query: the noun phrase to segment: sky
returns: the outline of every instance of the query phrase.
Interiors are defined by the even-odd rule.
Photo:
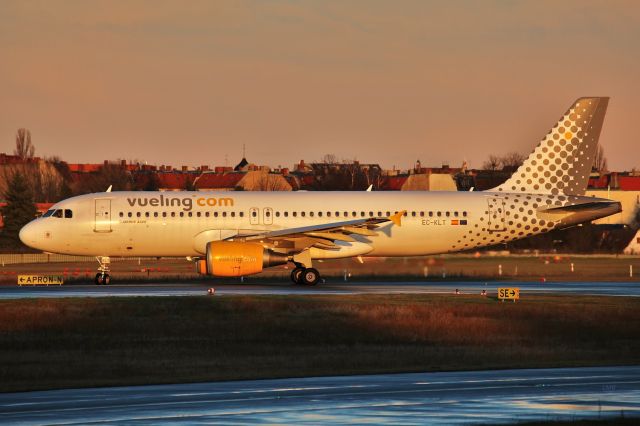
[[[123,159],[176,166],[235,165],[241,158],[244,144],[249,162],[288,167],[301,160],[317,161],[329,153],[341,159],[378,163],[387,168],[410,168],[418,158],[424,166],[459,165],[466,159],[471,167],[480,167],[488,155],[515,151],[528,154],[576,98],[583,96],[611,96],[601,140],[611,170],[640,169],[640,140],[636,127],[640,114],[640,1],[374,1],[131,1],[58,1],[0,0],[0,152],[12,152],[17,128],[29,128],[38,156],[57,156],[71,163]]]

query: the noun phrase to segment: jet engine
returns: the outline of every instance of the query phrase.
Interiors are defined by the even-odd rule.
[[[204,259],[201,259],[196,262],[197,273],[216,276],[235,277],[249,275],[261,272],[264,268],[288,263],[288,256],[265,248],[259,243],[234,242],[226,241],[213,241],[206,244],[206,254]]]

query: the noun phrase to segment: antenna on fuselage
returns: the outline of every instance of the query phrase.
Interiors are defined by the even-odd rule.
[[[373,187],[373,186],[371,183],[368,188],[367,187],[366,192],[371,192]]]
[[[109,186],[106,191],[108,193],[112,191],[112,185],[109,185]]]

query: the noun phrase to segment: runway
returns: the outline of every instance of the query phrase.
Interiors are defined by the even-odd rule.
[[[243,424],[252,423],[305,424],[331,423],[424,424],[510,423],[537,420],[640,416],[640,366],[563,369],[543,369],[350,376],[125,387],[63,390],[5,394],[0,394],[0,418],[7,423],[28,425],[53,424],[136,424],[203,423]]]
[[[159,296],[193,296],[206,295],[209,288],[215,288],[215,295],[338,295],[361,294],[454,294],[456,289],[462,294],[479,294],[483,290],[487,290],[488,295],[495,295],[498,287],[519,287],[522,295],[547,293],[590,295],[640,297],[640,283],[628,282],[469,282],[448,282],[335,282],[320,284],[314,287],[298,286],[282,282],[261,284],[253,283],[238,284],[192,283],[113,284],[106,286],[87,285],[37,286],[0,286],[0,299],[76,297],[130,297]]]

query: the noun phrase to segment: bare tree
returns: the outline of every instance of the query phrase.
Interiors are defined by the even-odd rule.
[[[499,170],[502,164],[501,158],[496,155],[492,154],[490,154],[488,158],[483,164],[483,169],[486,170],[494,171]]]
[[[333,165],[338,163],[338,160],[336,155],[334,154],[325,154],[322,159],[322,162],[326,164]]]
[[[29,130],[24,128],[21,128],[17,130],[15,139],[16,147],[13,154],[24,160],[29,159],[34,157],[35,149],[31,141],[31,134]]]
[[[505,155],[501,158],[502,168],[504,170],[506,169],[511,170],[515,170],[522,165],[527,156],[517,152],[510,152]]]
[[[603,147],[599,144],[594,157],[593,169],[598,172],[603,173],[607,172],[608,166],[606,156],[605,156]]]

